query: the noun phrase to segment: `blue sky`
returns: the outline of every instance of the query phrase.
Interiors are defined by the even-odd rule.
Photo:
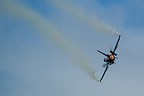
[[[0,96],[97,96],[123,96],[143,96],[144,83],[143,60],[143,52],[144,46],[143,44],[144,38],[143,28],[144,14],[143,8],[144,0],[68,0],[70,1],[64,0],[1,0],[0,3],[0,54]],[[118,37],[113,29],[114,27],[122,36],[119,46],[117,50],[118,56],[117,64],[111,66],[102,82],[100,83],[92,79],[93,72],[96,72],[96,77],[99,79],[104,70],[102,66],[104,57],[95,51],[98,49],[108,53],[113,47]]]

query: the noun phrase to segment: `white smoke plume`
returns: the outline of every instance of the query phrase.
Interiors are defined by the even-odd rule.
[[[57,45],[63,50],[70,55],[70,56],[74,62],[76,66],[77,65],[81,67],[80,68],[84,70],[90,77],[91,78],[95,80],[97,80],[96,74],[95,70],[88,61],[84,54],[83,53],[77,46],[73,45],[71,45],[71,43],[66,39],[62,35],[58,30],[49,23],[47,19],[46,19],[36,12],[31,9],[27,7],[25,7],[17,2],[16,2],[9,0],[5,0],[5,1],[3,0],[2,4],[1,4],[3,9],[4,8],[7,13],[7,14],[12,15],[14,16],[12,17],[20,18],[25,20],[29,22],[34,26],[39,29],[42,33],[42,34],[46,34],[47,37]]]
[[[67,13],[68,13],[76,17],[83,22],[87,24],[96,30],[96,32],[102,32],[111,33],[116,35],[120,35],[120,33],[115,30],[116,29],[111,26],[103,22],[98,18],[97,19],[96,15],[88,14],[85,12],[87,11],[82,8],[77,6],[73,6],[75,5],[71,3],[73,2],[70,2],[71,0],[70,1],[66,0],[52,0],[52,2],[55,7],[64,11]]]

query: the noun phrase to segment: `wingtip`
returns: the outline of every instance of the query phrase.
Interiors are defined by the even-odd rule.
[[[101,83],[101,80],[96,80],[96,81]]]

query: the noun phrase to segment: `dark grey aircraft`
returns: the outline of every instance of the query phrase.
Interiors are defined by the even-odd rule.
[[[115,59],[116,59],[118,58],[114,56],[118,56],[117,55],[115,52],[118,46],[118,44],[120,40],[120,36],[121,38],[120,34],[119,36],[115,46],[114,50],[110,50],[110,54],[106,54],[98,50],[97,51],[102,54],[106,56],[108,58],[104,58],[104,62],[105,62],[107,63],[103,65],[103,67],[107,67],[106,68],[100,80],[100,83],[103,78],[109,66],[110,65],[115,64]]]

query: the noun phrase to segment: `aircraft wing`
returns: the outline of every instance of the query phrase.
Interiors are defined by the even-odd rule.
[[[106,68],[100,80],[100,82],[101,82],[105,74],[108,69],[108,64],[107,62]]]
[[[97,49],[98,52],[106,56],[110,56],[109,55],[102,52],[98,50]]]
[[[118,44],[120,40],[120,36],[121,38],[120,34],[116,44],[114,49],[113,52],[115,53],[116,50],[118,46]]]

